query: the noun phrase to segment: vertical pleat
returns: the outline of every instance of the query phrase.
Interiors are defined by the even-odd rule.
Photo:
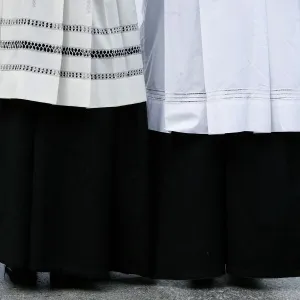
[[[165,90],[165,32],[164,25],[165,27],[165,14],[164,10],[165,2],[158,0],[151,1],[151,5],[147,5],[147,9],[145,11],[144,21],[143,36],[143,49],[145,74],[145,78],[147,85],[148,89],[157,89]],[[154,23],[154,17],[155,13],[157,17]]]
[[[145,8],[148,2],[148,0],[135,0],[135,4],[137,15],[138,22],[139,26],[141,26],[143,25],[144,17]]]
[[[124,9],[125,9],[124,5],[124,1],[117,0],[115,10],[116,8],[116,15],[118,16],[120,27],[120,25],[125,24],[130,24],[130,20],[134,19],[136,16],[135,14],[134,18],[132,18],[132,14],[134,14],[137,12],[133,11],[133,7],[129,7],[129,8],[126,15],[123,14]],[[121,45],[124,47],[125,47],[128,45],[126,37],[126,33],[124,33],[122,32],[119,37]],[[127,57],[123,57],[121,61],[122,67],[125,69],[130,70],[130,66]],[[137,45],[139,42],[140,41],[137,41]]]
[[[152,91],[158,90],[162,91],[166,91],[165,82],[166,75],[165,60],[165,1],[157,0],[150,0],[150,2],[146,1],[144,5],[143,27],[141,32],[142,36],[141,40],[142,42],[143,56],[146,84],[148,91],[148,100],[151,100]],[[149,128],[152,129],[152,127],[165,128],[165,118],[163,102],[159,99],[156,101],[148,101],[147,105],[148,111]]]
[[[64,89],[62,88],[63,82],[62,84],[61,79],[59,76],[58,83],[58,87],[56,100],[56,104],[60,104],[59,97],[60,94],[64,92],[63,91]],[[66,2],[67,1],[63,0],[63,14],[61,19],[61,23],[64,23],[65,18],[65,14],[67,14],[67,11]],[[61,60],[59,66],[59,70],[62,71],[63,71],[64,65],[64,59],[62,55],[60,56]],[[65,38],[65,34],[63,30],[62,32],[62,36],[61,45],[65,44],[64,43]]]
[[[113,28],[119,26],[117,11],[116,2],[115,0],[106,0],[104,1],[93,1],[93,6],[92,23],[94,27],[105,29]],[[109,87],[109,85],[102,85],[100,90],[98,84],[91,82],[91,97],[90,102],[92,107],[94,103],[103,103],[102,95],[110,95],[107,97],[113,98],[113,91]],[[112,49],[117,48],[115,42],[115,36],[111,34],[102,36],[94,35],[92,38],[92,42],[93,48],[98,49]],[[115,65],[117,60],[113,59],[95,59],[95,63],[92,62],[92,68],[93,72],[97,73],[101,73],[103,69],[106,70],[110,70],[110,72],[114,72],[116,68]],[[118,61],[122,59],[118,59]]]
[[[93,27],[94,23],[93,21],[94,17],[93,12],[95,8],[94,5],[94,1],[90,0],[87,0],[86,3],[86,13],[89,18],[89,26],[92,27]],[[92,107],[93,105],[93,100],[95,96],[93,93],[92,79],[90,78],[87,82],[87,86],[88,90],[86,95],[89,102],[87,106],[88,107]],[[89,61],[89,72],[90,74],[94,74],[98,72],[97,71],[94,67],[93,60],[90,56]],[[89,36],[89,49],[93,49],[95,48],[93,36],[91,33]]]
[[[1,26],[3,15],[3,7],[4,3],[2,2],[5,0],[0,0],[0,40],[1,42],[1,38],[2,26]]]
[[[165,0],[165,69],[166,67],[165,78],[166,98],[169,103],[166,115],[166,125],[170,130],[176,132],[182,127],[191,127],[196,128],[201,127],[207,123],[206,100],[206,91],[204,73],[204,57],[202,37],[202,17],[200,13],[201,6],[198,0],[193,0],[191,5],[186,5],[184,1]],[[178,105],[178,101],[182,101],[189,105],[192,116],[188,121]],[[196,104],[196,109],[191,108]],[[174,32],[170,33],[172,27]]]
[[[134,1],[128,2],[128,0],[117,0],[117,11],[119,20],[121,25],[128,24],[137,25],[137,14],[136,7]],[[125,56],[122,60],[121,65],[124,70],[132,70],[137,69],[138,66],[143,66],[142,56],[138,55],[131,55]],[[133,45],[140,46],[141,43],[139,34],[133,35],[126,31],[121,33],[119,37],[120,41],[124,48],[127,48]],[[124,91],[128,96],[129,98],[133,96],[131,88],[127,90],[125,87]]]
[[[4,0],[0,0],[0,43],[2,40],[2,28],[3,12]],[[2,55],[0,55],[0,65],[2,64],[2,60],[1,59]]]
[[[237,125],[245,130],[263,128],[267,131],[271,131],[270,88],[270,84],[267,29],[265,1],[256,0],[238,1],[227,0],[222,2],[210,1],[201,1],[202,38],[204,55],[204,75],[207,94],[208,132],[212,133],[224,130],[231,133]],[[257,124],[256,120],[262,120],[262,124]],[[262,114],[258,119],[257,114]]]
[[[296,0],[285,1],[281,0],[277,1],[267,1],[268,25],[270,52],[271,86],[272,110],[272,131],[299,131],[300,97],[300,61],[299,57],[300,47],[300,2]]]
[[[14,16],[13,11],[13,7],[15,7],[15,15],[19,15],[20,13],[20,7],[24,4],[18,5],[16,0],[2,0],[1,2],[2,12],[1,10],[1,15],[3,19],[8,18],[12,16]],[[5,72],[0,72],[0,84],[16,91],[20,90],[20,83],[19,78],[20,74],[16,75],[17,74],[13,74],[7,78],[4,73]],[[17,56],[17,51],[15,50],[10,52],[14,52],[9,56],[5,55],[5,51],[3,54],[3,50],[1,50],[0,59],[0,63],[3,64],[9,64],[11,61],[11,59],[14,55]],[[5,28],[1,26],[1,41],[4,41],[8,39],[10,34],[14,34],[14,29],[9,28],[8,30]]]
[[[60,86],[58,96],[58,104],[63,105],[71,105],[66,101],[71,98],[73,102],[76,98],[79,104],[75,103],[75,107],[80,104],[88,107],[90,102],[90,81],[87,79],[81,80],[79,89],[75,80],[71,80],[68,78],[60,78]],[[92,27],[92,22],[91,7],[88,5],[89,1],[75,0],[64,0],[64,14],[61,23],[68,25],[80,25],[88,27]],[[63,55],[60,68],[61,71],[80,71],[89,74],[91,73],[91,57],[86,57],[70,55]],[[74,47],[78,48],[91,49],[91,34],[87,33],[63,30],[63,39],[61,44],[64,47]],[[78,9],[74,9],[74,7],[78,7]]]
[[[267,5],[268,29],[270,48],[270,58],[272,74],[272,89],[286,89],[292,86],[299,87],[300,85],[300,62],[299,58],[300,44],[300,2],[297,0],[283,1],[285,0],[271,1],[266,0]]]
[[[20,16],[34,20],[42,20],[59,24],[63,23],[64,9],[64,1],[58,0],[49,1],[45,0],[25,1],[20,5],[18,1],[12,1],[15,2],[12,7],[12,11],[15,11],[17,5],[20,11],[19,16]],[[63,30],[53,30],[49,29],[42,31],[36,26],[22,26],[24,27],[14,29],[22,31],[22,36],[21,40],[27,41],[31,41],[43,44],[49,44],[59,46],[63,44]],[[30,66],[41,67],[44,67],[45,55],[43,52],[22,49],[24,50],[17,50],[18,60]],[[52,76],[46,88],[45,86],[37,80],[35,87],[38,91],[38,94],[41,99],[45,98],[45,87],[47,90],[47,98],[56,99],[59,91],[59,77]],[[26,100],[31,93],[32,85],[32,78],[27,76],[27,72],[19,72],[19,76],[18,80],[19,84],[19,90],[20,98],[25,98]],[[56,70],[60,70],[62,55],[60,52],[47,56],[47,64]],[[51,104],[57,104],[55,102]]]

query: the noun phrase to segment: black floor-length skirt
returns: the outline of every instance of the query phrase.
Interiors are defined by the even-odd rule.
[[[109,270],[145,275],[149,275],[149,215],[148,198],[147,123],[145,103],[115,108],[107,108],[91,109],[53,106],[21,100],[0,100],[0,261],[12,267],[24,267],[38,271],[50,271],[61,270],[68,273],[98,278],[107,276]]]
[[[233,275],[245,277],[285,277],[300,276],[300,133],[287,133],[257,134],[245,133],[216,136],[180,134],[176,133],[168,134],[150,132],[150,160],[151,200],[155,214],[155,221],[153,225],[154,277],[161,278],[188,279],[196,279],[219,276],[227,272]]]
[[[248,133],[217,136],[155,133],[151,131],[148,137],[145,103],[116,108],[86,109],[54,106],[21,100],[0,100],[0,261],[12,267],[24,267],[38,271],[48,271],[61,270],[68,273],[97,278],[106,277],[109,270],[141,275],[154,278],[197,279],[220,276],[226,272],[243,277],[279,277],[300,276],[300,133],[252,134]]]

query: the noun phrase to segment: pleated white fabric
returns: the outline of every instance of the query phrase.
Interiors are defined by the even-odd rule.
[[[149,121],[150,129],[166,132],[176,132],[206,134],[218,134],[247,131],[260,133],[277,132],[300,131],[300,0],[292,0],[148,0],[144,6],[143,43],[148,99]]]
[[[146,101],[146,96],[140,42],[140,37],[135,4],[135,0],[0,0],[0,98],[18,98],[60,105],[84,107],[88,108],[121,106]]]

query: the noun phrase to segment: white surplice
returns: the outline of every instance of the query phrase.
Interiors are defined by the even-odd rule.
[[[259,133],[300,131],[300,0],[148,0],[144,2],[144,19],[142,27],[142,36],[148,100],[149,129],[165,132],[176,132],[206,134],[219,134],[248,131]]]
[[[16,98],[61,105],[91,108],[98,107],[112,107],[144,102],[146,98],[137,14],[134,0],[0,0],[0,98]]]

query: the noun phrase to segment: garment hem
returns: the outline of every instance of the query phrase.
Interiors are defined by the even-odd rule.
[[[295,99],[285,98],[272,100],[263,98],[257,99],[219,99],[211,101],[189,101],[183,98],[177,101],[172,101],[167,97],[165,101],[156,99],[148,96],[148,100],[147,105],[148,109],[149,129],[155,131],[167,133],[174,132],[192,134],[220,135],[224,134],[246,132],[261,133],[284,132],[300,132],[300,99]]]

